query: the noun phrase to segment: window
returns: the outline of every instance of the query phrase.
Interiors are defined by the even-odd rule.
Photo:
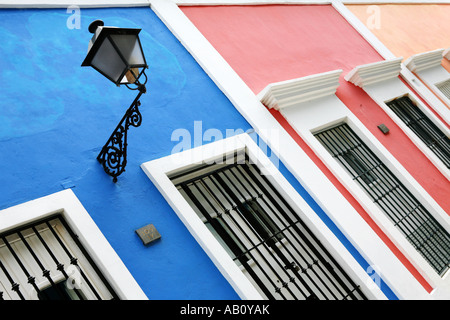
[[[450,80],[449,80],[436,84],[436,86],[450,101]]]
[[[387,216],[413,246],[441,277],[449,269],[450,263],[450,235],[432,216],[379,159],[363,142],[347,124],[342,124],[335,127],[316,133],[316,137],[333,157],[350,173],[352,177],[365,191],[370,197]],[[355,164],[350,164],[356,159],[359,169],[355,171]],[[353,158],[344,155],[352,151]],[[376,179],[376,183],[372,183],[372,178]],[[371,178],[368,178],[369,173]]]
[[[413,75],[408,81],[423,97],[429,105],[422,104],[417,94],[403,82],[399,76],[402,71],[402,58],[397,58],[364,65],[358,66],[345,76],[346,80],[362,88],[387,114],[442,174],[445,178],[450,179],[450,171],[449,142],[450,132],[442,119],[449,119],[450,111],[447,105],[447,99],[435,84],[448,80],[449,74],[441,65],[442,53],[438,50],[424,54],[420,54],[411,58],[409,63],[405,61],[406,65],[411,71],[419,73],[426,86],[422,85]],[[433,93],[426,88],[432,89]]]
[[[67,300],[118,299],[117,295],[89,256],[75,235],[61,216],[58,215],[0,234],[0,280],[5,291],[8,286],[12,289],[0,293],[0,297],[11,299]]]
[[[265,298],[274,299],[367,299],[356,284],[350,279],[282,196],[271,184],[255,164],[251,164],[246,154],[241,152],[235,155],[235,162],[200,166],[184,173],[170,176],[172,182],[230,256]]]
[[[450,168],[450,139],[418,108],[408,96],[403,96],[405,97],[398,98],[386,103],[403,122],[423,141],[444,164],[448,168]]]
[[[9,300],[67,299],[74,300],[119,299],[146,300],[146,296],[75,195],[72,190],[68,189],[44,197],[20,204],[0,211],[0,299]]]

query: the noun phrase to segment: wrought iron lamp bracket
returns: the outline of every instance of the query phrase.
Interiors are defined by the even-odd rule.
[[[140,98],[142,94],[146,93],[145,83],[143,84],[136,82],[137,87],[132,90],[139,90],[138,94],[126,112],[97,157],[97,159],[101,164],[107,174],[113,177],[113,183],[117,182],[117,177],[124,172],[127,162],[127,137],[129,126],[138,127],[142,124],[142,116],[139,110],[139,106],[141,105]]]

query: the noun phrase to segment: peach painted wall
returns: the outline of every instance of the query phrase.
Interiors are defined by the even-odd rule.
[[[342,78],[356,66],[382,60],[382,58],[346,20],[330,5],[261,5],[257,6],[188,6],[180,8],[252,90],[256,95],[270,83],[276,82],[339,69],[344,71],[336,94],[347,106],[446,211],[450,212],[449,182],[422,153],[390,118],[363,90],[346,81]],[[382,232],[359,204],[334,176],[294,130],[289,125],[280,113],[274,110],[270,110],[272,114],[375,231],[424,286],[429,290],[429,286],[394,245]],[[389,135],[383,135],[377,127],[382,122],[390,129]]]
[[[385,45],[389,50],[397,56],[407,58],[415,54],[450,47],[450,38],[448,25],[450,21],[450,4],[422,4],[418,5],[394,4],[386,4],[384,5],[347,5],[348,9],[358,17]],[[450,62],[444,59],[443,65],[450,73]]]

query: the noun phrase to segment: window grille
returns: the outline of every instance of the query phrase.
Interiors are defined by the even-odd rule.
[[[413,246],[435,270],[441,276],[448,270],[450,263],[450,235],[432,216],[366,145],[362,141],[346,123],[315,134],[315,136],[335,159],[349,172],[352,177],[365,191],[378,206],[389,218]],[[352,159],[345,155],[352,153]]]
[[[436,84],[436,86],[449,100],[450,98],[450,80],[449,80]]]
[[[81,244],[78,238],[69,227],[61,215],[58,215],[0,234],[0,299],[23,300],[33,299],[46,300],[63,300],[118,299],[116,294]]]
[[[386,103],[402,121],[422,140],[443,163],[448,168],[450,168],[450,139],[425,115],[413,102],[409,97],[405,96]]]
[[[362,292],[336,262],[287,202],[260,171],[256,165],[250,163],[244,154],[235,157],[233,164],[216,164],[198,168],[171,178],[177,188],[246,276],[266,299],[316,299],[329,300],[352,299],[366,299]]]

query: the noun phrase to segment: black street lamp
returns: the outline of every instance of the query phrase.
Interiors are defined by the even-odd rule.
[[[107,142],[103,147],[97,159],[102,165],[106,173],[113,177],[113,181],[117,183],[117,177],[124,172],[127,161],[127,133],[129,126],[140,127],[142,120],[142,116],[138,108],[141,105],[139,100],[142,94],[146,92],[146,87],[147,77],[144,70],[148,68],[138,35],[141,29],[137,29],[110,27],[105,27],[103,21],[97,20],[91,23],[89,27],[89,31],[94,34],[89,43],[88,53],[81,66],[90,66],[99,72],[118,86],[123,85],[132,90],[138,90],[139,92],[137,96],[119,123]],[[143,83],[139,80],[143,77],[146,79]]]

